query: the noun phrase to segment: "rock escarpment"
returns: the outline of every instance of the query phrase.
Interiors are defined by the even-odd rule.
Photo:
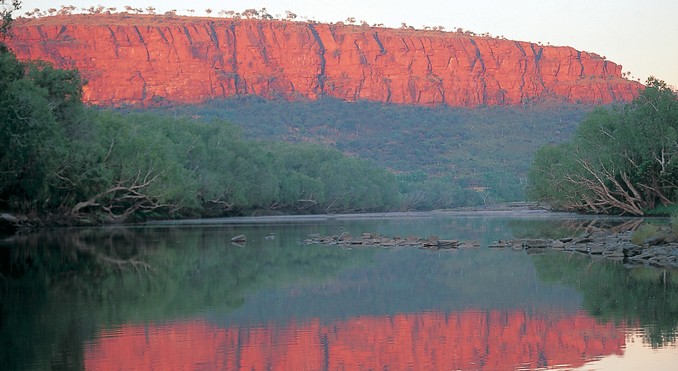
[[[44,59],[61,68],[77,68],[87,82],[84,88],[84,101],[101,105],[154,105],[167,101],[189,103],[236,95],[255,94],[270,98],[296,99],[329,96],[349,101],[366,100],[405,104],[465,106],[494,105],[513,105],[540,99],[598,104],[630,100],[637,96],[643,85],[622,78],[620,66],[595,54],[578,51],[570,47],[543,46],[532,43],[435,31],[421,31],[285,21],[176,17],[116,14],[112,15],[76,15],[17,20],[9,46],[21,60]]]

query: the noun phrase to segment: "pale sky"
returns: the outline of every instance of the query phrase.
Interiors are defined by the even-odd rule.
[[[62,3],[54,0],[23,0],[22,9],[15,16],[36,8],[44,10],[70,4],[82,8],[100,4],[106,7],[116,7],[120,12],[126,4],[136,8],[156,7],[158,14],[175,8],[180,14],[192,8],[196,15],[204,16],[207,8],[213,9],[213,16],[221,10],[267,9],[268,13],[284,15],[286,10],[320,22],[339,22],[351,17],[373,24],[378,23],[398,28],[403,22],[418,29],[424,26],[444,26],[447,31],[461,27],[479,34],[487,32],[496,36],[502,35],[509,39],[571,46],[578,50],[594,52],[622,66],[624,72],[628,71],[642,82],[652,75],[678,88],[678,0],[447,0],[280,0],[247,1],[235,0],[158,0],[66,0]]]

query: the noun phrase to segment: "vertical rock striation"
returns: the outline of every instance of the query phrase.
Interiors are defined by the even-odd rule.
[[[270,98],[296,99],[329,96],[349,101],[368,100],[403,104],[464,106],[495,105],[513,105],[535,100],[552,99],[565,102],[603,104],[634,99],[643,85],[621,78],[621,67],[595,54],[578,51],[570,47],[541,46],[533,43],[469,36],[464,34],[280,21],[218,19],[117,14],[113,15],[74,15],[22,20],[16,22],[8,44],[21,60],[44,59],[61,68],[78,68],[86,82],[83,100],[96,105],[154,105],[167,101],[189,103],[235,95],[254,94]]]

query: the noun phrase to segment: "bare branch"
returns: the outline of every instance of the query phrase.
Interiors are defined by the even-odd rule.
[[[108,216],[114,220],[124,220],[136,212],[139,211],[146,213],[163,208],[173,208],[175,205],[168,204],[164,204],[157,202],[162,196],[157,194],[153,195],[147,193],[148,187],[158,180],[162,172],[155,173],[151,168],[143,174],[140,170],[130,179],[118,181],[115,186],[109,188],[85,201],[78,202],[71,210],[71,216],[79,216],[82,211],[89,208],[97,208],[105,212]]]
[[[113,138],[111,139],[111,143],[110,145],[107,153],[105,157],[102,162],[105,163],[106,163],[110,156],[112,152],[113,146],[114,148],[115,139]]]

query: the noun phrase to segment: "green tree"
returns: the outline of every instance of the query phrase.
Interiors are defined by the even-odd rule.
[[[318,145],[271,143],[243,140],[239,129],[220,120],[201,122],[182,117],[175,118],[164,115],[121,113],[108,110],[86,108],[81,101],[81,81],[77,71],[59,70],[43,62],[20,63],[6,47],[0,45],[0,207],[21,213],[52,213],[73,221],[108,222],[136,221],[145,219],[191,216],[218,216],[248,213],[263,209],[307,209],[311,205],[316,210],[343,212],[353,210],[384,210],[398,208],[400,194],[394,177],[385,170]]]
[[[617,109],[598,109],[589,114],[577,130],[571,142],[554,147],[543,148],[536,154],[530,174],[530,193],[535,199],[550,202],[560,208],[598,213],[622,213],[640,215],[660,205],[669,206],[678,201],[678,101],[675,93],[663,82],[650,77],[644,91],[632,102]]]
[[[10,27],[13,20],[12,13],[17,10],[21,7],[21,1],[17,0],[0,0],[0,39],[6,35]]]
[[[77,72],[57,70],[45,64],[19,62],[4,45],[0,45],[0,148],[0,205],[23,211],[43,204],[49,200],[49,180],[56,172],[57,160],[65,143],[65,128],[78,120],[80,101],[80,80]]]

